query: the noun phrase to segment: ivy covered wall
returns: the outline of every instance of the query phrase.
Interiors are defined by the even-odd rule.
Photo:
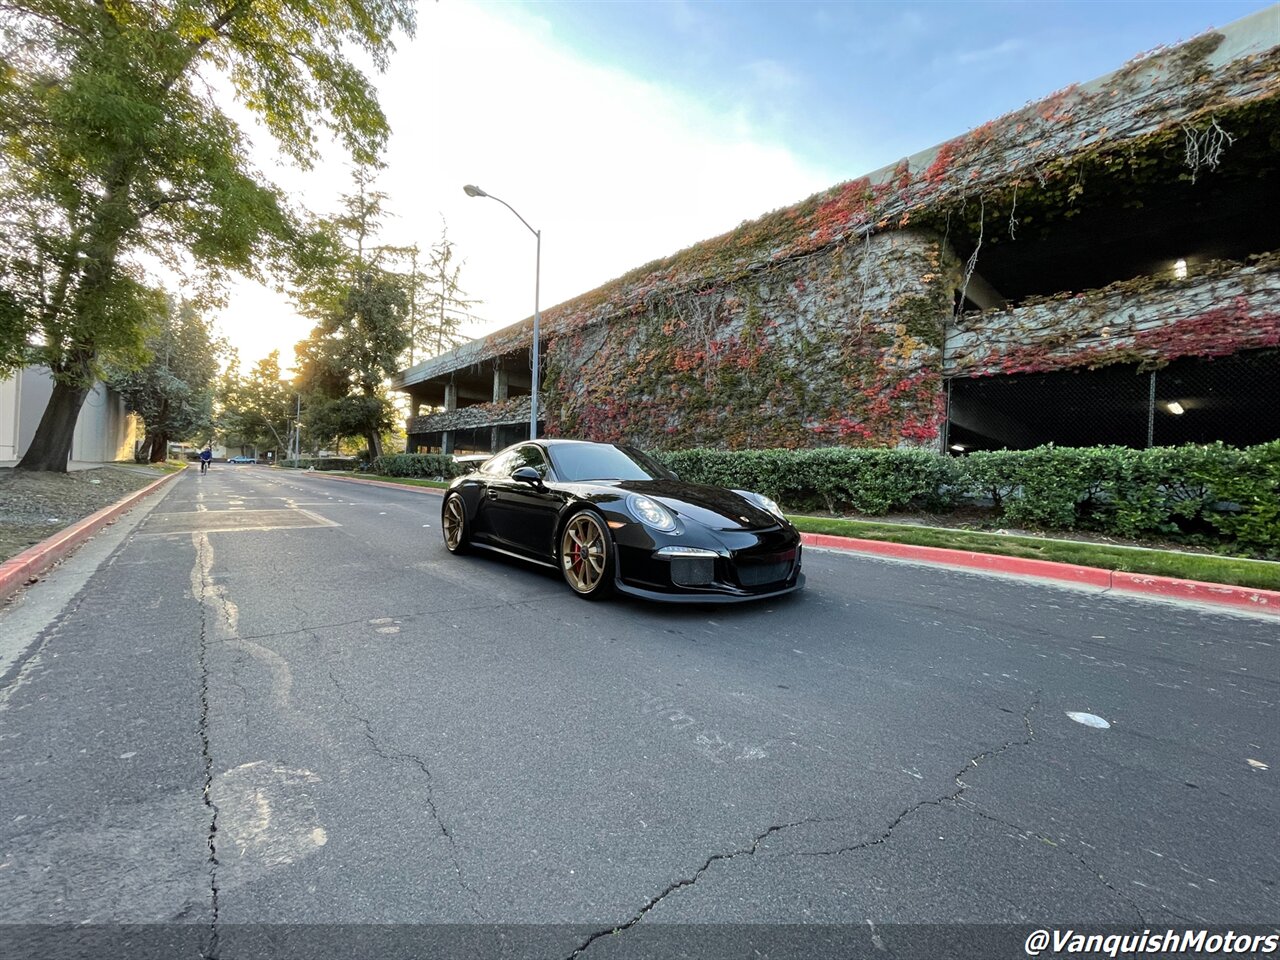
[[[1102,79],[1066,89],[881,171],[840,185],[647,265],[543,313],[543,409],[547,434],[633,442],[653,449],[935,445],[943,419],[943,345],[948,343],[946,373],[965,376],[1066,368],[1142,359],[1156,364],[1187,353],[1209,355],[1276,343],[1276,271],[1272,256],[1214,267],[1179,286],[1150,276],[1018,303],[1013,309],[987,312],[951,331],[952,298],[997,246],[1053,229],[1090,209],[1126,214],[1173,183],[1255,178],[1272,170],[1280,139],[1280,40],[1272,20],[1255,17],[1172,48],[1152,51]],[[419,380],[530,350],[532,324],[525,320],[422,367]],[[429,425],[511,422],[503,403],[432,416]],[[964,253],[963,270],[951,250]]]
[[[719,283],[648,300],[643,309],[554,339],[546,353],[547,434],[626,442],[654,449],[707,445],[732,449],[842,445],[892,446],[930,444],[938,439],[943,411],[940,373],[945,319],[950,316],[955,269],[944,264],[939,239],[927,232],[904,230],[879,234]]]
[[[1042,372],[1136,362],[1154,368],[1184,356],[1226,356],[1242,350],[1280,346],[1280,251],[1252,258],[1245,264],[1219,260],[1199,267],[1194,278],[1146,277],[1112,284],[1100,289],[1028,300],[1015,308],[965,315],[962,326],[950,331],[947,341],[945,371],[947,375],[976,376]]]

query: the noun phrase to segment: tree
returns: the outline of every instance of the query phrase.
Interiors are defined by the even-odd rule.
[[[415,363],[415,352],[419,350],[424,358],[442,353],[465,341],[460,328],[473,319],[472,310],[481,301],[469,299],[460,286],[461,263],[454,263],[454,246],[447,236],[447,223],[442,228],[440,239],[431,247],[426,274],[418,273],[418,246],[410,247],[411,271],[408,277],[408,288],[410,299],[410,343],[407,361],[410,367]]]
[[[75,422],[86,394],[108,358],[121,367],[143,362],[145,326],[161,295],[142,268],[147,256],[196,275],[213,290],[229,271],[257,272],[257,264],[280,265],[300,227],[280,192],[249,165],[244,135],[216,103],[207,74],[222,70],[237,98],[264,123],[285,156],[306,167],[318,156],[316,127],[327,128],[362,165],[374,163],[389,131],[369,81],[343,52],[359,50],[379,70],[385,69],[396,29],[412,34],[415,18],[411,0],[10,0],[0,7],[0,213],[8,241],[0,251],[0,370],[35,362],[49,367],[56,385],[21,468],[65,471]]]
[[[257,362],[248,377],[240,376],[238,359],[230,364],[218,387],[218,433],[228,445],[258,448],[275,448],[281,457],[288,447],[287,438],[294,422],[296,394],[289,383],[282,378],[279,361],[279,351],[272,351],[268,356]]]
[[[356,171],[357,192],[343,197],[345,212],[328,223],[328,257],[317,255],[308,274],[302,277],[293,296],[302,312],[318,321],[309,339],[297,348],[300,369],[299,386],[305,397],[306,418],[313,437],[322,426],[330,436],[361,436],[372,458],[382,455],[382,435],[391,425],[394,409],[383,384],[399,367],[399,361],[409,344],[409,300],[406,279],[386,266],[403,251],[372,243],[380,223],[385,194],[372,189],[372,174],[367,170]]]
[[[206,439],[212,428],[214,385],[225,344],[212,335],[210,324],[190,302],[177,303],[169,298],[159,326],[144,342],[152,359],[142,368],[113,370],[108,364],[105,378],[107,383],[121,393],[132,409],[142,417],[146,431],[139,457],[149,454],[150,462],[165,461],[170,440]]]

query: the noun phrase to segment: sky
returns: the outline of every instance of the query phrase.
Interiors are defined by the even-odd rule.
[[[378,187],[389,195],[383,241],[427,248],[446,231],[462,264],[461,288],[478,303],[468,335],[479,336],[533,315],[535,296],[536,237],[500,202],[464,195],[463,184],[475,184],[512,206],[541,236],[540,305],[545,310],[629,271],[848,179],[865,175],[1070,85],[1107,74],[1141,52],[1175,43],[1269,7],[1268,2],[854,2],[645,0],[510,2],[420,2],[416,38],[400,38],[389,71],[374,78],[392,133]],[[286,369],[311,323],[296,315],[286,297],[256,284],[238,281],[215,321],[247,367],[276,349]],[[309,173],[279,164],[265,131],[251,130],[257,166],[313,211],[332,214],[351,185],[351,166],[336,147]]]

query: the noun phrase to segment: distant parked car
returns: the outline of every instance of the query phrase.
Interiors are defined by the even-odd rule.
[[[227,462],[230,464],[256,464],[257,462],[255,457],[241,455],[230,458]]]

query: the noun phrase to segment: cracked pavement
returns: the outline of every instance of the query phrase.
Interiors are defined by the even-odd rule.
[[[653,931],[688,930],[671,924],[851,924],[892,955],[895,923],[1269,923],[1280,917],[1276,774],[1277,629],[1272,622],[879,560],[809,551],[805,594],[758,606],[672,609],[625,600],[587,605],[552,576],[496,557],[449,557],[439,542],[437,497],[249,468],[182,477],[158,502],[104,537],[96,560],[71,561],[0,616],[0,632],[31,634],[0,687],[0,923],[133,922],[190,924],[204,958],[255,956],[252,924],[531,924],[539,942],[524,955],[562,959],[651,953]],[[268,512],[300,508],[333,524],[271,526]],[[212,523],[231,511],[264,511],[262,528]],[[1069,719],[1070,710],[1101,715],[1111,727],[1096,730]]]

